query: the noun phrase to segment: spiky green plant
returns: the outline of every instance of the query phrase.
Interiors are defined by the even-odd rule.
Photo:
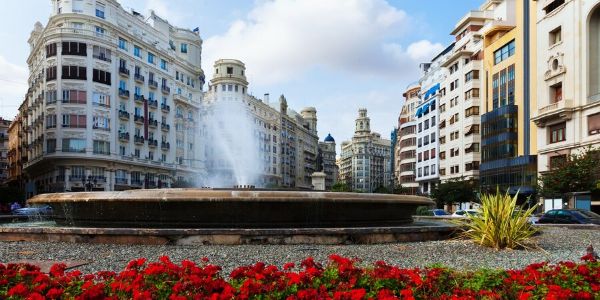
[[[502,195],[498,189],[495,194],[486,194],[481,196],[481,214],[473,215],[468,215],[466,220],[460,222],[465,229],[461,234],[462,237],[468,238],[484,246],[492,247],[498,249],[508,248],[512,249],[517,248],[529,248],[528,240],[538,231],[528,222],[528,218],[532,215],[535,210],[535,206],[528,209],[525,209],[517,204],[517,194],[513,198],[507,193]]]

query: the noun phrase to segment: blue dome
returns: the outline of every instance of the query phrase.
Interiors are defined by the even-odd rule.
[[[325,137],[324,141],[327,142],[335,142],[334,138],[329,134],[328,133],[327,137]]]

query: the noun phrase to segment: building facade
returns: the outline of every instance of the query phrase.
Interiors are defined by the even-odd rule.
[[[325,181],[325,190],[330,191],[332,187],[337,181],[338,168],[336,162],[336,146],[335,139],[329,133],[321,143],[321,140],[318,144],[319,155],[320,159],[316,160],[321,164],[322,171],[326,174]]]
[[[0,118],[0,185],[6,184],[8,177],[9,179],[10,172],[9,151],[10,153],[9,136],[9,129],[11,126],[11,122],[7,120]]]
[[[409,85],[403,95],[405,99],[398,121],[398,128],[397,141],[394,150],[394,171],[397,182],[403,190],[410,194],[416,194],[418,190],[419,185],[416,181],[416,165],[417,157],[416,153],[417,149],[417,137],[416,139],[417,127],[415,110],[419,103],[420,86],[417,82]]]
[[[416,181],[419,185],[419,193],[426,194],[430,193],[439,181],[439,144],[444,140],[438,140],[439,136],[439,107],[441,100],[445,93],[441,85],[446,80],[447,74],[447,70],[441,66],[453,50],[454,43],[445,49],[428,63],[421,64],[423,75],[419,82],[422,88],[420,100],[416,108],[415,117],[416,127],[417,131],[416,135],[417,143]]]
[[[380,134],[370,130],[370,119],[367,115],[367,109],[359,109],[359,115],[355,122],[355,132],[351,141],[344,141],[341,145],[340,180],[350,185],[353,191],[373,192],[378,188],[383,187],[390,188],[392,176],[391,162],[391,141],[386,139],[382,139]]]
[[[203,74],[200,63],[202,41],[197,32],[173,26],[153,13],[147,18],[134,11],[125,11],[116,0],[53,1],[53,12],[45,28],[37,22],[29,40],[31,50],[28,60],[30,74],[28,91],[21,109],[24,142],[28,147],[23,169],[29,179],[26,185],[28,195],[45,192],[168,187],[177,180],[195,176],[203,170],[196,157],[197,135],[194,129],[202,96]]]
[[[481,120],[481,140],[482,162],[480,166],[480,180],[482,191],[495,192],[496,188],[514,194],[518,192],[522,200],[534,193],[537,182],[537,137],[536,128],[531,119],[532,115],[531,108],[537,107],[536,94],[531,88],[536,86],[535,48],[535,26],[535,21],[530,17],[534,15],[536,1],[521,1],[509,0],[495,1],[489,0],[482,5],[481,10],[490,18],[481,30],[484,40],[484,53],[485,87],[486,99]]]
[[[480,113],[482,82],[479,77],[483,74],[483,38],[480,31],[487,19],[484,13],[479,11],[471,11],[460,20],[451,33],[455,38],[454,48],[442,64],[447,70],[447,76],[442,85],[443,90],[439,107],[439,137],[440,141],[439,150],[439,174],[441,183],[450,179],[460,179],[478,181],[479,177],[479,167],[481,159],[480,150]]]

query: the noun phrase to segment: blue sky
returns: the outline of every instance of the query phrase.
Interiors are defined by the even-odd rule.
[[[470,10],[477,9],[484,0],[421,0],[254,0],[120,0],[121,5],[145,13],[151,8],[177,26],[189,28],[199,27],[204,42],[203,67],[209,79],[212,75],[212,63],[219,58],[238,58],[246,63],[250,85],[249,91],[258,97],[270,92],[271,101],[276,101],[280,94],[285,95],[291,108],[298,111],[305,106],[317,107],[319,137],[323,139],[330,131],[339,144],[352,137],[355,118],[360,107],[367,108],[372,121],[372,129],[387,137],[394,126],[403,101],[402,94],[404,88],[419,77],[418,64],[431,58],[453,39],[449,34],[456,22]],[[13,118],[27,88],[27,70],[26,59],[29,52],[27,40],[35,22],[39,21],[45,25],[50,14],[51,4],[46,0],[23,0],[19,1],[2,1],[3,8],[0,12],[0,38],[4,43],[0,50],[0,118]]]

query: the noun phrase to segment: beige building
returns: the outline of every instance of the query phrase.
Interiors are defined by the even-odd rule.
[[[355,122],[355,132],[351,141],[345,141],[341,143],[340,181],[345,182],[351,186],[353,191],[373,192],[380,187],[390,187],[392,183],[391,152],[391,141],[386,139],[382,139],[380,134],[370,130],[370,119],[367,115],[367,109],[359,109],[359,115]]]
[[[394,166],[395,177],[398,184],[410,194],[416,194],[419,186],[415,179],[416,164],[417,158],[416,154],[417,146],[416,130],[417,124],[415,120],[415,110],[419,103],[420,86],[417,82],[409,85],[403,95],[405,99],[398,121],[397,141],[395,145]]]
[[[9,177],[9,148],[10,150],[9,143],[9,127],[11,126],[11,122],[7,120],[0,118],[0,185],[4,185]]]
[[[439,107],[439,135],[440,139],[439,150],[439,174],[441,182],[451,179],[462,178],[466,180],[479,180],[479,165],[481,160],[480,147],[481,140],[480,133],[480,114],[482,83],[480,76],[483,72],[483,38],[481,30],[487,19],[486,14],[480,11],[470,11],[456,25],[451,33],[455,38],[454,48],[441,66],[447,70],[445,79],[442,84],[442,94]]]
[[[153,13],[147,18],[134,11],[125,11],[116,0],[53,1],[53,11],[46,27],[37,22],[29,39],[31,50],[28,61],[30,73],[29,88],[20,111],[22,117],[23,141],[28,147],[23,169],[29,179],[26,189],[28,195],[44,192],[94,190],[121,190],[135,188],[169,187],[176,179],[190,178],[202,171],[195,155],[198,138],[194,129],[202,96],[203,74],[200,63],[202,41],[197,32],[173,26]]]
[[[217,121],[223,123],[213,130],[205,128],[201,130],[205,147],[204,160],[207,165],[207,173],[209,177],[216,176],[224,178],[224,184],[234,185],[235,171],[231,162],[235,162],[237,169],[245,165],[249,171],[258,169],[257,182],[250,183],[263,187],[295,187],[309,189],[311,185],[311,175],[316,169],[318,145],[316,109],[311,107],[305,108],[299,113],[288,108],[287,101],[282,94],[278,102],[270,102],[268,93],[261,99],[248,94],[248,84],[245,65],[241,61],[233,59],[220,59],[213,64],[215,72],[203,101],[203,119],[220,103],[232,101],[244,108],[240,111],[233,113],[231,119],[226,116],[217,116]],[[227,159],[221,154],[223,147],[216,147],[215,138],[231,140],[230,147],[224,147],[232,152]],[[236,113],[246,113],[251,124],[242,124],[244,118],[235,118]],[[244,147],[256,147],[259,151],[250,151]],[[228,123],[237,123],[232,125],[228,134]],[[237,106],[230,106],[233,110]]]

